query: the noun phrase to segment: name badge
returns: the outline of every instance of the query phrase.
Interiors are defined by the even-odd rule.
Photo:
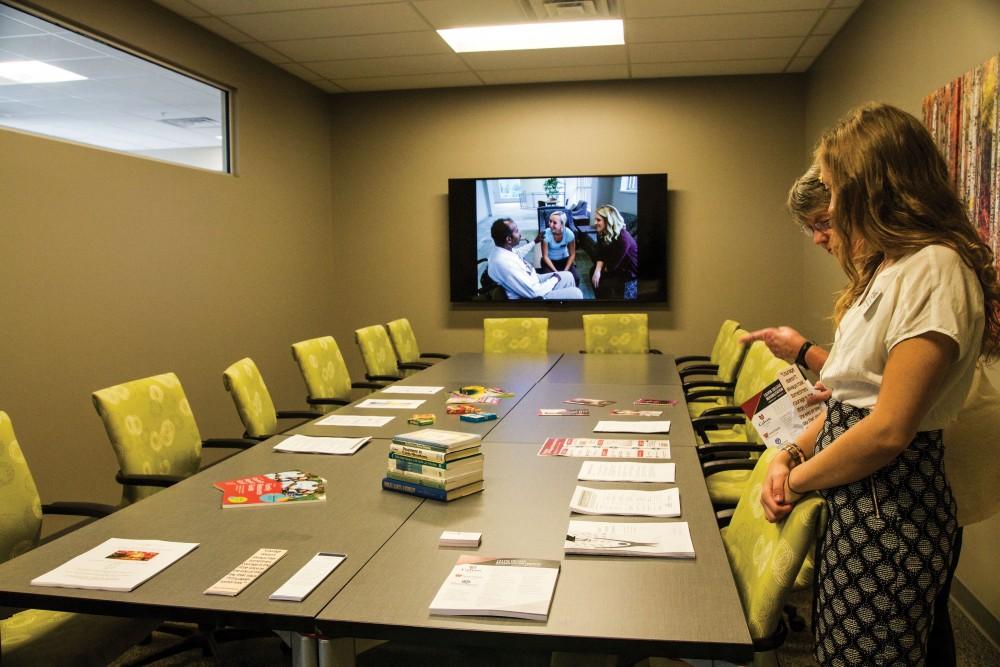
[[[877,305],[883,294],[881,290],[872,290],[865,298],[860,305],[860,309],[866,319],[870,319],[877,308]]]

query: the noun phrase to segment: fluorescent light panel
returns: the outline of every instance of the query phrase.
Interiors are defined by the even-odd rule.
[[[77,80],[82,80],[87,78],[59,67],[35,60],[9,61],[0,62],[0,85],[30,84],[59,82]]]
[[[436,30],[456,53],[471,52],[524,50],[592,46],[624,45],[623,21],[619,20],[602,20],[584,21],[572,21],[471,27]]]

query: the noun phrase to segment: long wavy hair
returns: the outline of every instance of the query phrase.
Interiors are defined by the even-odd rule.
[[[993,252],[982,240],[948,181],[947,167],[929,132],[914,116],[886,104],[868,103],[854,110],[823,134],[816,152],[816,161],[827,169],[835,202],[830,223],[842,241],[834,253],[848,277],[848,283],[836,302],[835,319],[838,323],[850,305],[858,299],[885,258],[895,260],[933,244],[946,246],[954,250],[979,279],[984,295],[985,325],[980,355],[991,360],[1000,356],[1000,290]]]
[[[596,213],[604,218],[607,224],[604,233],[600,235],[600,240],[605,243],[610,243],[618,239],[625,227],[625,223],[623,217],[616,207],[609,205],[602,205],[596,209]]]

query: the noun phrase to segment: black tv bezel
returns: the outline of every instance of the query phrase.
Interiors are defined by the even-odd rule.
[[[498,301],[474,299],[476,289],[468,287],[477,285],[477,239],[475,233],[468,233],[470,218],[476,220],[476,181],[515,179],[545,179],[551,176],[485,176],[449,179],[448,201],[449,265],[450,302],[452,306],[490,308],[600,308],[612,304],[618,307],[630,306],[645,307],[668,305],[668,185],[669,181],[668,172],[639,173],[624,172],[612,174],[558,174],[557,178],[618,178],[625,176],[637,176],[636,213],[640,239],[646,239],[639,246],[639,280],[656,282],[656,293],[651,297],[633,300],[619,299],[592,299],[546,300],[516,299]],[[591,203],[592,210],[598,203]]]

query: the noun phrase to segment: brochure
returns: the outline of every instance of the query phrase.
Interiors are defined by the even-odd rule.
[[[669,433],[670,429],[670,420],[642,421],[624,421],[602,420],[597,423],[593,432],[613,432],[636,433]]]
[[[633,440],[582,438],[547,438],[538,453],[539,456],[563,456],[593,458],[670,459],[670,440]]]
[[[678,487],[654,491],[610,489],[601,489],[577,486],[570,501],[570,511],[581,514],[664,517],[678,517],[681,513],[679,491]]]
[[[568,527],[564,549],[567,554],[598,555],[617,555],[682,558],[694,558],[695,554],[687,522],[652,523],[598,522],[591,521],[571,520]]]
[[[406,409],[411,410],[416,409],[425,402],[425,399],[416,399],[412,400],[402,399],[388,399],[368,398],[355,406],[356,408],[365,409]]]
[[[341,455],[349,455],[354,453],[371,440],[370,436],[356,438],[334,437],[320,437],[297,434],[286,438],[273,447],[273,451]]]
[[[484,557],[462,554],[430,604],[431,614],[450,615],[498,616],[545,621],[547,617],[560,569],[560,562],[553,560]]]
[[[375,428],[383,426],[393,420],[394,416],[374,416],[333,414],[325,417],[316,422],[315,425],[322,426],[343,426],[358,427]]]
[[[297,470],[290,470],[281,472],[269,473],[252,477],[213,483],[214,486],[222,491],[222,505],[224,509],[238,507],[253,507],[298,504],[325,501],[325,479],[314,474]]]
[[[610,415],[623,416],[656,417],[662,416],[663,412],[660,410],[642,410],[620,409],[614,409],[610,411]]]
[[[633,402],[634,405],[651,405],[674,406],[678,404],[678,400],[672,399],[641,398],[640,398]]]
[[[111,538],[92,549],[68,561],[62,565],[32,580],[30,585],[116,591],[131,591],[184,556],[197,547],[199,543],[188,543],[153,540],[139,540]]]
[[[413,394],[430,395],[435,394],[443,390],[444,386],[426,386],[393,384],[385,387],[379,391],[382,393]]]
[[[822,403],[807,405],[806,399],[814,390],[812,384],[805,379],[798,367],[792,365],[779,372],[777,379],[741,406],[763,440],[769,447],[778,447],[794,439],[805,427],[823,411],[824,407]]]
[[[538,416],[589,416],[590,413],[588,409],[546,409],[542,408],[538,410]]]
[[[584,461],[578,476],[579,480],[586,481],[675,483],[675,463],[648,463],[605,461]]]
[[[570,404],[577,404],[598,407],[603,407],[613,403],[616,401],[611,400],[587,398],[573,398],[562,401],[565,403]]]

